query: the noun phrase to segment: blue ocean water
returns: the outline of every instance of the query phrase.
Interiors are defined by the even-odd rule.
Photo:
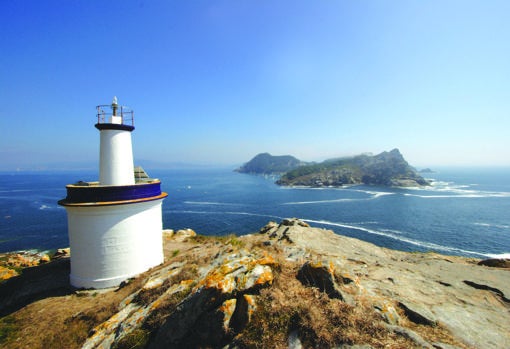
[[[436,251],[441,253],[483,258],[498,256],[510,257],[510,169],[441,169],[425,176],[434,181],[429,188],[392,188],[360,185],[343,188],[289,188],[276,186],[273,178],[241,174],[224,169],[164,170],[148,171],[150,175],[161,179],[163,190],[169,194],[163,205],[163,226],[170,229],[191,228],[203,235],[244,234],[256,232],[270,220],[277,221],[287,217],[298,217],[315,226],[331,229],[339,234],[357,238],[385,247],[408,251]],[[97,180],[96,173],[60,172],[41,172],[37,173],[0,173],[0,252],[30,249],[52,249],[68,246],[66,209],[57,205],[57,201],[65,196],[65,184],[83,180]]]

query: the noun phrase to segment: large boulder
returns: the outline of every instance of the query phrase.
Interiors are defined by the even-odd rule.
[[[247,325],[256,306],[256,299],[254,295],[257,291],[272,284],[273,278],[272,266],[276,263],[270,255],[253,251],[249,252],[244,250],[236,252],[227,249],[217,255],[215,259],[209,263],[209,268],[195,280],[185,280],[172,284],[172,278],[181,272],[186,264],[176,262],[153,271],[141,288],[121,302],[120,309],[116,314],[93,330],[83,347],[87,349],[109,347],[116,345],[138,331],[150,317],[162,317],[166,318],[155,334],[154,338],[149,345],[154,348],[205,345],[216,347],[225,345]],[[164,304],[170,304],[172,299],[183,294],[188,294],[173,309],[169,314],[168,309]]]
[[[230,338],[228,334],[239,332],[241,320],[237,320],[234,325],[230,326],[230,317],[237,312],[241,312],[241,307],[246,309],[247,315],[238,314],[236,318],[249,318],[250,307],[245,304],[249,301],[244,296],[255,293],[261,288],[271,285],[273,278],[271,265],[275,263],[272,257],[268,255],[259,255],[245,251],[229,255],[218,256],[212,264],[217,266],[210,270],[195,286],[189,296],[178,305],[176,311],[169,315],[165,322],[158,331],[151,347],[155,348],[184,345],[181,341],[186,338],[199,338],[195,336],[188,336],[191,328],[202,339],[200,343],[216,346],[222,343],[226,344]],[[218,337],[218,329],[227,327],[230,328]],[[209,323],[214,319],[218,319],[216,326]]]
[[[325,292],[330,298],[336,298],[341,300],[345,300],[335,280],[334,273],[334,264],[330,261],[319,261],[315,262],[307,262],[298,270],[297,277],[303,285],[318,287],[321,292]]]
[[[488,259],[480,261],[478,264],[479,265],[491,267],[504,268],[510,268],[510,259],[500,258],[491,258],[493,259]]]

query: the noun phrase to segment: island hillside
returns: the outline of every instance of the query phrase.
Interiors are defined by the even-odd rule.
[[[352,157],[327,160],[323,162],[316,164],[305,165],[289,171],[282,175],[276,183],[280,185],[293,186],[311,186],[315,187],[330,186],[338,186],[357,184],[409,187],[418,186],[424,186],[429,184],[423,177],[419,175],[415,169],[408,164],[398,149],[394,149],[386,153],[386,151],[374,156],[364,154]]]
[[[62,249],[48,262],[21,270],[21,274],[0,283],[0,348],[334,348],[430,348],[443,349],[466,348],[508,348],[510,341],[510,262],[506,260],[479,260],[428,253],[408,253],[386,249],[359,240],[338,235],[329,230],[311,227],[301,219],[284,219],[280,223],[270,222],[257,233],[244,236],[205,237],[190,230],[163,231],[165,262],[115,288],[104,290],[75,290],[69,284],[69,252]],[[11,257],[3,255],[0,260],[8,264]],[[18,263],[20,256],[12,256],[12,264]]]
[[[257,174],[281,174],[294,169],[307,163],[301,161],[294,157],[289,155],[275,156],[268,153],[262,153],[257,155],[252,159],[234,171],[242,173]]]

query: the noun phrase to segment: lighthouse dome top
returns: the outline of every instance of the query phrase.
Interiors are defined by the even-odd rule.
[[[97,124],[95,125],[99,130],[108,129],[118,129],[123,130],[130,131],[134,130],[134,112],[131,108],[124,106],[118,104],[117,97],[115,96],[111,104],[107,105],[100,105],[96,106],[97,114]]]

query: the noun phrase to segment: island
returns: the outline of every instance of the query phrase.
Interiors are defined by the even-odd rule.
[[[388,152],[383,152],[377,155],[373,156],[365,154],[352,157],[328,160],[321,163],[303,166],[290,171],[284,174],[276,183],[280,185],[293,186],[303,186],[322,187],[326,186],[340,187],[346,185],[360,184],[386,186],[406,187],[429,186],[429,182],[419,175],[417,171],[408,164],[398,149],[394,149]]]
[[[363,154],[351,157],[331,159],[319,163],[302,161],[290,155],[280,156],[273,156],[268,153],[259,154],[235,171],[252,174],[264,174],[281,175],[276,184],[284,186],[331,187],[341,187],[347,185],[361,184],[400,187],[417,187],[429,185],[429,181],[423,178],[404,158],[398,149],[394,149],[389,152],[385,151],[377,155]]]
[[[292,170],[301,166],[307,165],[308,163],[301,161],[294,157],[290,155],[274,156],[268,153],[260,153],[248,162],[243,165],[234,171],[241,173],[256,174],[268,174],[266,175],[282,174]]]

